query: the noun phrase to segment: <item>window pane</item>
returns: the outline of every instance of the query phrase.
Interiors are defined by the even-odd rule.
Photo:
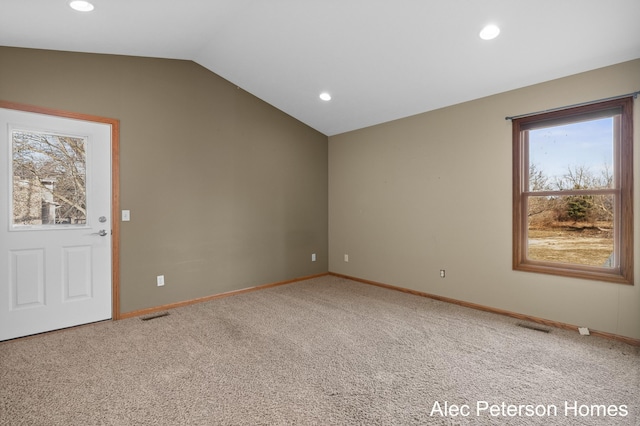
[[[556,126],[527,130],[529,143],[529,191],[562,190],[614,188],[613,175],[613,153],[614,141],[613,118],[609,117]]]
[[[617,266],[614,262],[614,195],[575,195],[548,197],[532,196],[528,198],[527,258],[531,260],[613,268]]]
[[[86,141],[82,138],[27,131],[12,131],[13,198],[13,225],[74,225],[86,223],[86,160],[85,151]]]

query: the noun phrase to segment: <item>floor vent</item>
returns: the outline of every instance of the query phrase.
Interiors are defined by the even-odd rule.
[[[147,316],[141,317],[142,322],[143,321],[147,321],[163,317],[167,316],[170,314],[167,312],[162,312],[160,313],[152,314]]]
[[[517,325],[520,327],[529,329],[541,332],[548,333],[551,331],[549,328],[547,328],[540,326],[523,323],[518,323]]]

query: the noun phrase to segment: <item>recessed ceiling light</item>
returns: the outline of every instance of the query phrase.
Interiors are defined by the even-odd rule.
[[[500,29],[495,25],[491,24],[486,26],[481,30],[481,31],[479,35],[483,40],[490,40],[495,38],[499,35],[500,31]]]
[[[319,96],[321,100],[327,101],[331,100],[331,95],[329,93],[325,92],[324,92],[319,95]]]
[[[87,1],[81,0],[74,0],[69,2],[69,6],[75,10],[78,11],[85,12],[89,12],[93,10],[94,8],[93,4]]]

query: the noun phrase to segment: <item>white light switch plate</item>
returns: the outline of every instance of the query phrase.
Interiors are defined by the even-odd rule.
[[[122,221],[130,221],[130,210],[122,210]]]

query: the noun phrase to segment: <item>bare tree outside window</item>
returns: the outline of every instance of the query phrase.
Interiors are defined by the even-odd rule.
[[[86,140],[82,138],[30,131],[13,130],[12,136],[13,194],[13,225],[80,225],[86,223]]]

